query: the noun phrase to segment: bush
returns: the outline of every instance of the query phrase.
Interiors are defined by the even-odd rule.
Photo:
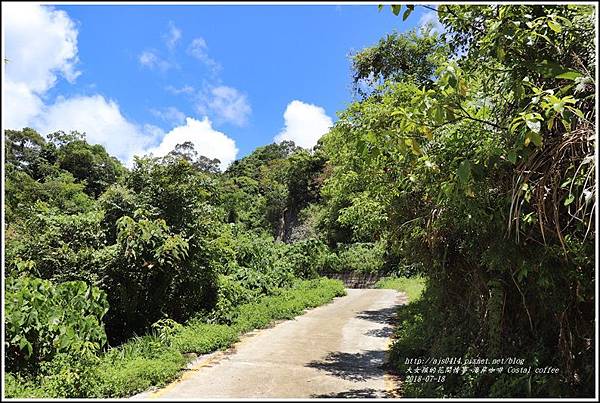
[[[339,246],[337,251],[338,259],[336,263],[335,271],[341,272],[350,271],[369,273],[374,273],[380,271],[384,264],[385,242],[378,242],[376,243],[356,243]]]
[[[296,276],[307,279],[314,278],[328,269],[328,265],[332,262],[331,258],[332,254],[327,246],[322,241],[312,238],[290,244],[286,256],[292,267]]]
[[[235,251],[234,258],[227,266],[226,272],[231,278],[249,292],[248,300],[254,299],[261,295],[269,295],[279,288],[286,287],[292,283],[294,276],[292,268],[284,257],[288,246],[280,242],[275,242],[271,236],[264,233],[243,232],[239,231],[235,235],[232,246]]]
[[[33,261],[34,263],[27,272],[29,275],[59,282],[79,280],[94,284],[98,283],[101,276],[98,269],[103,266],[102,254],[105,243],[103,232],[100,225],[104,214],[100,211],[93,211],[69,215],[61,213],[58,209],[48,207],[45,203],[37,202],[25,224],[20,237],[11,239],[7,244],[6,260],[8,273],[18,272],[16,265],[17,260]]]
[[[190,256],[190,242],[180,234],[173,233],[164,220],[146,218],[138,211],[135,218],[124,216],[118,220],[118,233],[115,258],[107,269],[103,285],[108,291],[111,309],[106,318],[110,336],[117,341],[135,333],[140,333],[148,329],[152,323],[166,316],[182,321],[188,318],[202,307],[210,304],[214,298],[210,296],[214,286],[213,274],[211,270],[201,265],[196,256]]]
[[[232,276],[220,275],[218,278],[218,288],[217,301],[214,308],[209,315],[209,320],[219,323],[227,324],[231,324],[237,315],[237,308],[241,305],[255,298],[255,295],[250,290],[246,288],[238,281],[232,278]]]
[[[96,287],[89,286],[82,282],[67,282],[56,285],[47,280],[27,277],[8,277],[6,283],[5,306],[6,356],[6,367],[9,372],[27,369],[34,371],[39,370],[39,363],[51,361],[58,353],[79,355],[98,352],[106,342],[106,336],[102,320],[108,309],[105,293]]]

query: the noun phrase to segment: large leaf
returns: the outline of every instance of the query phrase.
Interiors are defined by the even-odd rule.
[[[457,176],[459,180],[462,184],[466,184],[470,178],[471,176],[471,171],[472,165],[470,161],[469,160],[465,160],[460,163],[460,164],[457,170]]]

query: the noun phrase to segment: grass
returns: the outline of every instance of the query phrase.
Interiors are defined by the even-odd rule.
[[[406,293],[410,302],[417,300],[421,295],[426,285],[425,279],[418,276],[412,277],[386,277],[382,278],[375,284],[375,288],[386,289],[392,289]]]
[[[303,313],[305,309],[317,307],[331,301],[335,297],[345,295],[344,285],[339,281],[323,278],[311,280],[299,281],[292,288],[283,289],[276,295],[263,297],[259,301],[238,306],[236,318],[231,325],[209,324],[192,320],[176,333],[165,339],[152,335],[137,337],[118,347],[112,349],[90,361],[69,367],[63,366],[44,376],[24,380],[12,374],[6,374],[5,397],[52,397],[56,398],[75,397],[113,398],[126,397],[145,390],[152,386],[162,386],[177,378],[181,370],[190,360],[189,353],[203,354],[229,347],[238,340],[240,335],[254,329],[268,327],[273,321],[292,318]]]

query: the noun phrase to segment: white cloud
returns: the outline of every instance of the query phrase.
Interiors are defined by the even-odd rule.
[[[99,95],[85,97],[59,98],[51,105],[45,105],[43,97],[56,83],[59,74],[71,82],[80,74],[75,67],[77,60],[77,29],[66,13],[49,7],[26,3],[8,3],[2,7],[6,55],[9,61],[5,66],[6,70],[3,92],[5,102],[3,106],[3,123],[6,128],[19,129],[30,125],[44,135],[60,130],[66,131],[75,130],[86,133],[89,142],[103,144],[109,152],[126,161],[132,154],[156,143],[158,133],[136,126],[123,117],[116,102],[108,101]]]
[[[173,64],[159,57],[155,51],[145,50],[139,55],[138,60],[141,65],[148,68],[153,69],[157,69],[164,72],[173,67]]]
[[[179,88],[175,87],[171,85],[169,85],[165,87],[167,91],[175,95],[186,94],[193,94],[195,91],[194,87],[193,87],[189,85],[185,85]]]
[[[109,153],[126,162],[131,160],[133,154],[143,154],[144,150],[156,144],[162,134],[162,130],[154,126],[148,125],[141,127],[130,122],[122,114],[118,105],[115,101],[106,99],[100,95],[59,99],[51,106],[44,108],[44,112],[34,120],[34,127],[44,134],[60,130],[85,132],[87,140],[92,144],[102,144]]]
[[[155,116],[161,119],[166,122],[176,125],[184,124],[186,115],[175,107],[171,106],[166,108],[156,109],[151,109],[150,112]]]
[[[6,69],[5,79],[14,83],[25,83],[31,91],[38,94],[45,92],[55,84],[58,73],[72,83],[80,73],[76,69],[77,59],[77,37],[78,33],[74,23],[65,12],[29,3],[7,3],[2,5],[2,23],[5,33],[5,57],[10,61],[5,65]]]
[[[332,119],[326,115],[325,110],[321,107],[295,100],[288,104],[284,114],[285,127],[279,134],[274,137],[274,141],[279,143],[285,140],[293,140],[295,144],[304,148],[310,149],[316,145],[318,140],[323,134],[327,133],[333,124]]]
[[[197,109],[200,114],[205,114],[212,111],[218,121],[225,122],[229,122],[239,126],[244,126],[247,122],[252,110],[246,95],[234,88],[222,85],[222,86],[213,87],[209,90],[201,95],[197,105]]]
[[[217,72],[222,68],[215,60],[208,56],[207,52],[208,48],[206,42],[202,37],[198,37],[193,40],[190,44],[187,51],[189,55],[194,57],[199,60],[212,70],[213,74]]]
[[[55,85],[59,75],[71,82],[75,81],[80,72],[76,70],[77,59],[77,29],[66,13],[52,8],[29,3],[7,3],[2,6],[2,23],[5,35],[5,58],[9,60],[5,65],[5,74],[3,86],[3,123],[6,128],[19,129],[28,125],[31,119],[40,112],[43,105],[41,96]]]
[[[441,34],[445,32],[444,26],[439,22],[438,15],[436,11],[429,11],[421,16],[417,25],[422,28],[428,25],[432,26],[431,27],[431,31],[436,33]]]
[[[178,28],[176,27],[172,21],[170,21],[169,24],[169,30],[167,34],[163,37],[167,46],[170,51],[173,51],[175,48],[182,35],[182,31]]]
[[[6,78],[3,87],[3,107],[2,112],[3,127],[11,129],[20,129],[29,126],[32,118],[38,115],[43,105],[41,98],[32,92],[26,84],[12,82]]]
[[[203,155],[209,158],[218,158],[221,162],[220,166],[223,171],[229,164],[235,160],[238,150],[234,140],[230,138],[223,133],[215,130],[207,117],[200,121],[193,118],[187,117],[185,125],[176,127],[164,136],[159,146],[149,149],[148,152],[156,156],[164,156],[174,149],[176,145],[189,141],[194,144],[194,146],[199,155]]]

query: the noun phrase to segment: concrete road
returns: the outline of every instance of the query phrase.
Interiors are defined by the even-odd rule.
[[[390,322],[398,305],[407,302],[404,295],[392,290],[366,289],[347,289],[348,295],[335,299],[332,303],[313,309],[295,319],[282,322],[273,327],[248,334],[230,350],[201,357],[189,366],[179,380],[159,390],[135,395],[135,399],[201,399],[224,398],[306,398],[329,397],[345,398],[360,397],[395,397],[396,382],[382,369],[393,328]]]

